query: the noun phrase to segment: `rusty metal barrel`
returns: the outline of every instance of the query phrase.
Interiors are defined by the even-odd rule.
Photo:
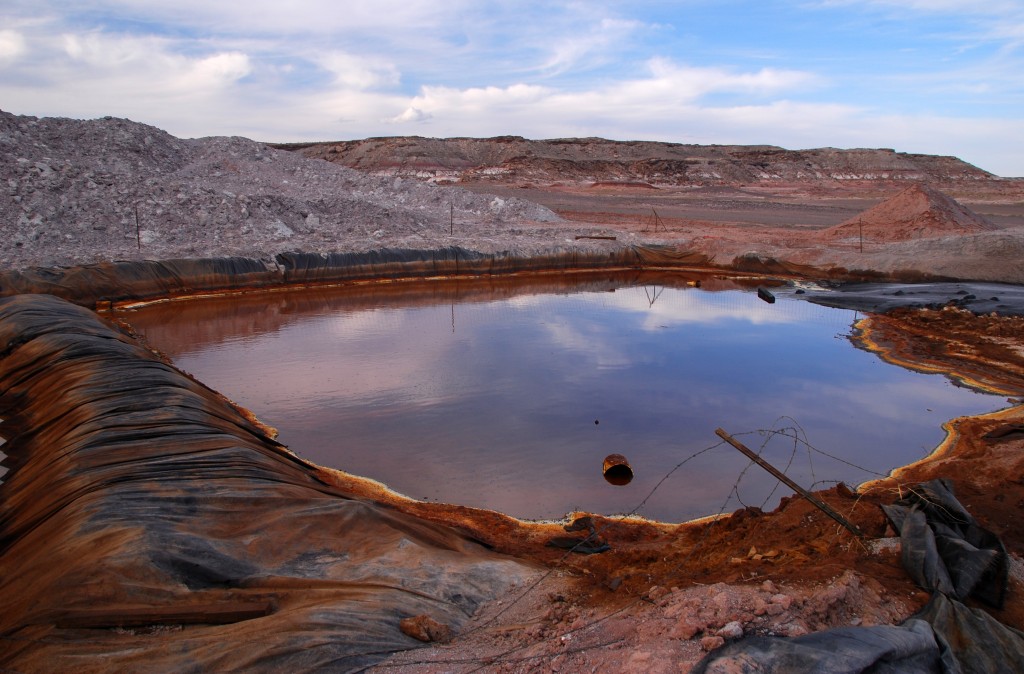
[[[626,457],[620,454],[610,454],[604,459],[603,466],[603,474],[607,482],[613,485],[620,486],[628,484],[633,478],[633,471]]]

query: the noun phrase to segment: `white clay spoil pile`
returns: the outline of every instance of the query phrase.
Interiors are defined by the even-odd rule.
[[[0,112],[0,169],[7,193],[0,201],[0,268],[17,269],[29,266],[64,266],[103,260],[154,259],[240,255],[259,258],[283,251],[375,250],[385,247],[433,248],[472,242],[477,249],[491,249],[489,241],[516,223],[559,220],[549,209],[521,199],[480,195],[461,189],[445,189],[405,179],[379,177],[276,149],[241,137],[180,140],[158,129],[121,119],[80,120],[23,117]]]

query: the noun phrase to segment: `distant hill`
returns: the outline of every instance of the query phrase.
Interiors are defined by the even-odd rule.
[[[1002,180],[956,157],[902,153],[889,149],[834,149],[787,150],[776,146],[698,145],[640,141],[613,141],[597,138],[530,140],[515,135],[490,138],[455,138],[391,137],[335,142],[280,144],[275,146],[365,171],[438,182],[618,182],[641,182],[653,185],[680,185],[823,184],[862,181],[894,181],[923,182],[940,187]]]

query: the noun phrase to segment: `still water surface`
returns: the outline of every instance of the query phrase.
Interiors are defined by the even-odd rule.
[[[305,459],[380,481],[411,497],[489,508],[526,518],[557,518],[574,509],[609,514],[633,512],[656,519],[679,521],[748,505],[773,507],[788,491],[713,434],[721,425],[802,484],[843,480],[853,485],[925,456],[943,439],[942,423],[955,416],[998,410],[1005,400],[955,386],[943,377],[906,371],[852,346],[848,339],[856,314],[781,296],[775,305],[760,301],[753,290],[706,278],[698,290],[681,277],[634,277],[582,277],[575,286],[549,280],[520,285],[451,282],[387,288],[283,292],[149,306],[129,314],[131,323],[179,366],[280,430],[280,440]],[[636,476],[627,486],[611,486],[601,476],[602,459],[613,452],[627,456]],[[811,446],[865,469],[855,468],[783,438],[748,432],[797,426]],[[685,459],[709,447],[705,453],[685,462],[644,501],[660,480]]]

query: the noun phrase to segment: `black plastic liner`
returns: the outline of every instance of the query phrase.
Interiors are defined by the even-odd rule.
[[[0,298],[0,432],[5,473],[0,488],[0,671],[356,671],[394,652],[423,645],[400,630],[401,617],[426,615],[456,630],[481,602],[536,573],[532,566],[492,553],[455,530],[350,497],[315,467],[289,453],[244,414],[208,388],[181,373],[91,311],[46,294]],[[159,639],[111,628],[158,630]]]
[[[708,259],[704,255],[678,251],[672,248],[631,246],[604,252],[589,252],[570,250],[534,255],[526,255],[512,251],[485,253],[458,247],[449,247],[432,250],[404,249],[386,249],[361,253],[282,253],[275,258],[284,270],[285,280],[289,283],[314,283],[381,278],[446,276],[465,274],[486,275],[522,272],[565,271],[588,269],[709,265]]]
[[[255,289],[283,285],[323,284],[382,279],[469,275],[477,276],[529,272],[572,271],[576,270],[711,267],[707,256],[666,247],[628,246],[605,252],[564,250],[535,255],[514,252],[484,253],[457,247],[429,250],[407,249],[386,249],[364,252],[317,253],[303,252],[280,253],[272,260],[237,257],[223,258],[126,261],[94,264],[68,268],[38,268],[21,271],[0,273],[0,297],[21,294],[50,294],[83,306],[112,301],[141,300],[249,288]]]
[[[902,560],[904,567],[919,586],[928,591],[942,593],[962,601],[970,597],[996,608],[1003,606],[1008,579],[1008,560],[1005,548],[997,536],[980,526],[955,498],[950,481],[934,480],[916,486],[905,499],[883,508],[891,523],[901,535]]]
[[[80,305],[91,306],[97,302],[142,299],[251,287],[261,287],[282,283],[284,276],[280,269],[261,260],[239,257],[203,259],[184,259],[108,262],[69,268],[37,268],[21,271],[0,273],[0,296],[23,294],[50,294]]]
[[[1024,315],[1024,286],[1009,284],[970,282],[930,282],[926,283],[849,283],[826,289],[809,289],[802,295],[805,299],[824,306],[876,313],[885,313],[896,308],[924,308],[937,309],[947,306],[953,306],[969,310],[976,314]]]
[[[922,620],[910,619],[901,626],[851,627],[834,629],[793,638],[749,637],[714,651],[691,670],[691,674],[744,673],[749,672],[787,674],[807,673],[834,674],[855,674],[870,672],[874,674],[930,674],[941,671],[941,654],[930,624]]]

